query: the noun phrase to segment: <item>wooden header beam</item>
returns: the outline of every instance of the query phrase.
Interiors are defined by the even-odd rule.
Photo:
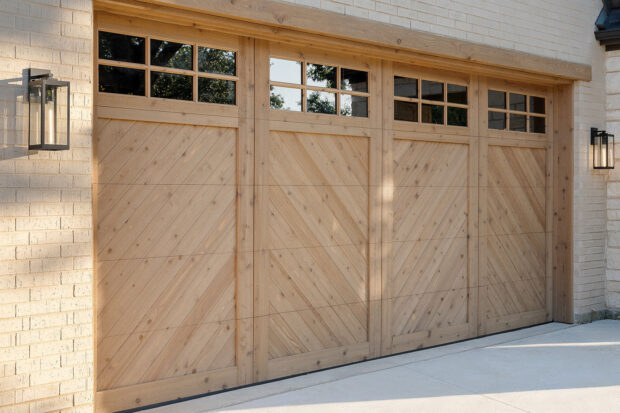
[[[348,40],[365,46],[364,51],[378,57],[387,58],[386,53],[392,54],[393,59],[409,61],[412,55],[418,64],[426,64],[432,57],[432,65],[437,66],[437,58],[443,59],[439,66],[456,70],[465,70],[464,63],[468,70],[498,77],[509,71],[514,72],[511,78],[526,78],[528,74],[549,77],[548,83],[566,83],[573,80],[591,81],[591,66],[451,38],[424,32],[308,7],[267,0],[94,0],[95,8],[103,11],[122,12],[129,16],[147,19],[174,18],[171,22],[201,28],[223,29],[224,21],[214,21],[215,16],[228,18],[229,29],[243,30],[236,32],[270,40],[300,41],[302,34],[315,35],[317,43],[329,43],[338,40]]]

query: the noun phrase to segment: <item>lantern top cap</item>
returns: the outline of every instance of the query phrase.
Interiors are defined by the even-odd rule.
[[[28,77],[29,75],[29,80],[31,80],[43,78],[51,78],[52,74],[50,70],[43,69],[29,68],[28,70],[29,72]]]
[[[69,82],[65,81],[61,81],[51,76],[53,76],[50,70],[30,68],[29,71],[29,84],[32,86],[42,86],[44,82],[47,87],[58,87],[69,86]]]

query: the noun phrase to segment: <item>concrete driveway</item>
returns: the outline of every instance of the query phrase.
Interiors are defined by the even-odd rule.
[[[553,323],[516,331],[330,370],[152,409],[148,413],[193,413],[215,410],[240,413],[371,412],[564,412],[620,412],[620,321],[606,320],[584,325],[574,326]]]

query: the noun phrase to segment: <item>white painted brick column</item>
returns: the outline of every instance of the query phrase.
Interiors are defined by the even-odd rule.
[[[0,0],[0,412],[45,412],[49,411],[78,412],[92,411],[93,393],[92,201],[91,186],[92,84],[92,0]],[[71,151],[29,153],[26,145],[28,129],[24,70],[29,67],[50,69],[57,78],[71,81]]]

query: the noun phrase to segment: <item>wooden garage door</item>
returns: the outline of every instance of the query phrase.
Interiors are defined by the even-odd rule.
[[[492,333],[550,321],[552,317],[552,169],[551,160],[553,156],[552,137],[553,126],[552,101],[548,89],[514,84],[509,82],[489,80],[482,83],[487,91],[482,96],[482,118],[484,125],[482,129],[480,174],[481,180],[480,203],[481,241],[480,246],[479,335]]]
[[[477,173],[478,143],[476,110],[477,98],[469,76],[395,64],[384,67],[384,88],[394,89],[395,96],[386,96],[384,103],[394,115],[387,118],[384,136],[384,190],[383,273],[383,353],[390,354],[476,336],[477,290]],[[459,89],[458,104],[447,91]],[[458,119],[448,118],[456,111],[462,116]]]
[[[257,87],[257,111],[256,184],[257,197],[256,212],[255,354],[256,380],[263,380],[360,360],[379,355],[379,230],[376,226],[379,211],[378,186],[380,135],[369,127],[379,120],[379,107],[376,62],[338,56],[259,42],[256,49],[258,82]],[[325,106],[312,106],[313,94],[323,90],[306,88],[314,82],[308,73],[316,68],[335,75],[326,89],[339,102],[347,99],[341,92],[347,79],[344,70],[354,70],[367,76],[367,91],[355,96],[371,95],[366,117],[350,117],[336,107],[336,101],[323,100]],[[301,100],[298,111],[274,109],[274,98],[285,98],[284,106]],[[279,65],[291,68],[294,76],[290,79],[279,76]],[[332,116],[315,114],[321,110],[335,112]],[[296,96],[293,102],[286,100],[289,94]]]
[[[111,38],[120,43],[129,43],[136,57],[112,48],[99,51],[100,92],[97,97],[95,140],[96,299],[97,340],[96,375],[97,407],[103,411],[119,410],[212,391],[247,383],[252,375],[252,214],[251,205],[253,176],[251,123],[253,115],[247,116],[252,65],[253,48],[250,41],[212,34],[206,38],[163,25],[145,30],[137,21],[130,25],[121,18],[98,15],[101,43]],[[223,76],[202,77],[200,71],[178,70],[186,53],[189,59],[198,58],[202,45],[236,53],[237,66],[248,71],[226,77],[237,84],[236,104],[210,104],[197,101],[210,95],[201,86],[202,79],[219,79]],[[144,93],[145,97],[120,94],[116,84],[137,94]],[[134,85],[122,84],[127,73],[133,74]],[[145,83],[137,90],[136,72]],[[183,83],[189,81],[189,96],[184,94]],[[157,93],[166,93],[169,99],[156,99]],[[172,77],[161,82],[162,73]]]
[[[96,405],[103,411],[126,409],[530,325],[551,320],[552,268],[552,100],[548,88],[491,80],[483,77],[266,41],[97,13],[98,35],[106,39],[97,61],[94,200],[96,229]]]

